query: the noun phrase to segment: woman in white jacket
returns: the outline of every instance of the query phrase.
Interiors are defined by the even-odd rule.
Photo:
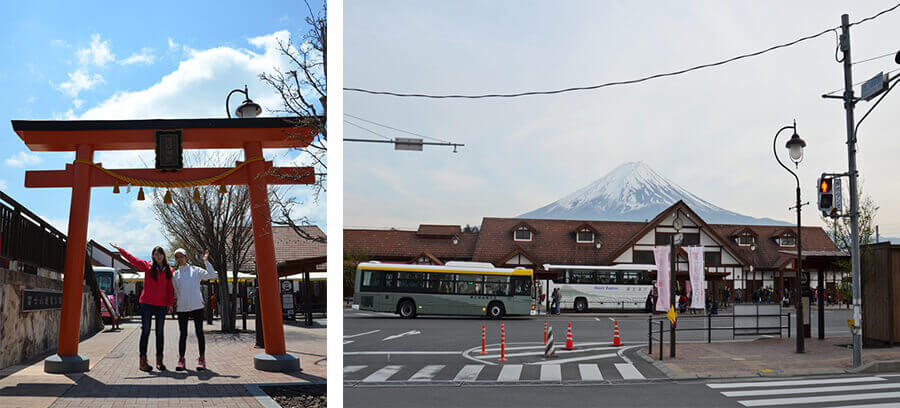
[[[176,269],[173,282],[175,291],[178,320],[180,332],[179,341],[179,358],[176,370],[181,371],[185,370],[185,356],[188,324],[189,320],[193,320],[198,344],[199,353],[197,370],[206,370],[205,349],[205,340],[203,331],[204,309],[204,303],[201,291],[201,280],[206,279],[216,279],[218,275],[208,260],[209,251],[204,252],[203,259],[206,269],[187,264],[186,250],[180,248],[175,251]]]

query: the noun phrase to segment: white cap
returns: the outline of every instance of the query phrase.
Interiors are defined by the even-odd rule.
[[[185,256],[187,256],[186,254],[186,250],[182,248],[179,248],[175,250],[174,255],[181,254]]]

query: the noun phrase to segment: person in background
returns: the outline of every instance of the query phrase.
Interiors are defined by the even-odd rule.
[[[147,361],[148,343],[152,320],[156,319],[156,368],[161,371],[165,371],[166,367],[163,363],[164,335],[164,325],[167,308],[171,308],[174,302],[173,272],[166,258],[164,250],[158,246],[152,250],[152,263],[137,258],[115,244],[110,244],[127,260],[145,274],[143,289],[139,300],[142,320],[139,348],[140,357],[139,370],[148,372],[153,370]]]

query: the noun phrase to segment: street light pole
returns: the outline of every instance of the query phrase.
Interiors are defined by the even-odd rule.
[[[840,37],[840,48],[843,53],[843,62],[845,89],[843,97],[846,114],[848,161],[849,165],[851,250],[853,314],[852,340],[853,360],[853,367],[861,366],[861,350],[862,346],[860,333],[861,321],[861,312],[860,308],[861,294],[858,224],[857,171],[856,164],[856,145],[854,111],[855,102],[852,78],[852,64],[850,50],[849,15],[844,13],[841,17],[842,33]]]
[[[796,122],[792,125],[783,127],[777,132],[773,141],[773,153],[779,164],[794,176],[797,185],[796,190],[796,204],[795,206],[797,214],[797,258],[795,262],[795,266],[796,276],[795,280],[797,324],[796,325],[796,353],[804,353],[804,330],[803,319],[802,290],[802,256],[801,211],[802,206],[801,199],[801,194],[799,178],[796,173],[783,163],[777,153],[776,149],[778,136],[785,130],[792,129],[794,133],[786,145],[790,152],[790,156],[796,167],[803,158],[803,149],[807,144],[800,138],[796,131]]]

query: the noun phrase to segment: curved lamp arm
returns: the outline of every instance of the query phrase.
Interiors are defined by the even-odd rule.
[[[226,110],[227,116],[230,120],[232,118],[230,113],[229,104],[231,95],[237,92],[238,93],[243,93],[245,96],[245,98],[248,98],[248,93],[246,85],[245,84],[245,88],[243,90],[239,89],[235,89],[231,91],[230,91],[226,98]]]
[[[796,130],[796,125],[790,125],[782,128],[777,132],[773,141],[773,153],[775,157],[779,164],[794,176],[797,183],[798,189],[800,185],[798,176],[795,172],[785,165],[783,163],[777,154],[777,139],[781,132],[788,129],[792,129]]]

